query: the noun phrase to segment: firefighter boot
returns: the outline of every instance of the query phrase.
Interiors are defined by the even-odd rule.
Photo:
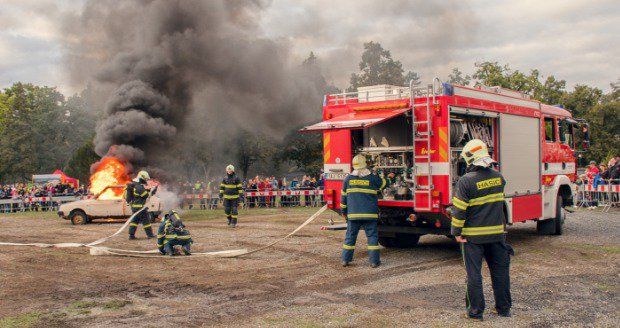
[[[228,226],[230,226],[232,223],[232,219],[229,215],[227,218],[228,222]]]
[[[137,224],[136,224],[132,222],[129,226],[129,239],[132,240],[136,239],[135,235],[136,231]]]
[[[169,243],[167,243],[164,247],[165,255],[172,256],[176,255],[175,254],[173,246]]]
[[[190,247],[191,247],[189,243],[188,243],[184,245],[183,245],[182,249],[185,255],[191,255],[191,251]]]
[[[237,218],[233,218],[232,221],[232,228],[235,228],[237,224]]]
[[[152,228],[150,224],[149,224],[143,228],[146,234],[148,239],[155,238],[155,234],[154,236]]]

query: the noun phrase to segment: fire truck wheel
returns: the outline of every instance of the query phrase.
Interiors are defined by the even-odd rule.
[[[76,225],[82,225],[88,223],[88,218],[86,214],[82,211],[73,211],[75,212],[71,213],[70,218],[71,224]]]
[[[413,234],[409,234],[397,233],[394,239],[393,237],[392,240],[394,246],[392,247],[401,248],[410,248],[415,247],[418,243],[419,239],[421,235]]]
[[[565,212],[562,206],[563,202],[563,197],[558,195],[556,205],[556,216],[553,220],[555,225],[555,228],[554,235],[562,235],[563,233],[563,227],[565,216]]]
[[[396,247],[395,242],[395,238],[387,237],[379,237],[379,239],[378,241],[380,245],[386,248],[392,248]]]
[[[537,223],[537,233],[545,235],[560,235],[563,233],[564,213],[562,206],[562,196],[557,195],[556,204],[556,215],[554,218],[543,220],[539,220]]]

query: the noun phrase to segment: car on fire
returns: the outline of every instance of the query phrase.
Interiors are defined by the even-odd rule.
[[[131,207],[128,205],[123,197],[125,186],[120,185],[116,186],[110,186],[106,187],[93,198],[80,200],[60,205],[58,213],[59,217],[71,221],[73,225],[85,224],[97,219],[128,219],[132,214]],[[147,206],[152,219],[157,218],[161,212],[161,202],[158,196],[153,193],[148,199],[145,206]]]

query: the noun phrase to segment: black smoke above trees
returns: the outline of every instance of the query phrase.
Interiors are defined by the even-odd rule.
[[[65,29],[68,35],[66,60],[75,83],[91,83],[102,92],[109,95],[103,108],[104,116],[98,125],[94,142],[97,154],[104,156],[112,151],[135,166],[168,169],[178,167],[173,161],[193,159],[180,157],[196,151],[192,147],[209,147],[205,151],[213,154],[199,156],[219,163],[234,158],[233,140],[243,132],[259,131],[277,141],[284,137],[289,129],[320,117],[320,106],[325,80],[293,59],[288,45],[263,37],[257,23],[264,4],[260,1],[183,1],[179,0],[127,1],[88,1],[79,15],[67,19]]]

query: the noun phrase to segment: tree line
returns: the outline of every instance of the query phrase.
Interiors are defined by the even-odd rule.
[[[88,108],[88,88],[80,94],[66,97],[55,88],[19,83],[0,91],[0,182],[27,181],[32,174],[49,173],[59,168],[83,181],[87,181],[90,165],[99,158],[94,152],[92,141],[99,111]],[[588,121],[591,127],[591,147],[584,155],[585,160],[604,161],[617,154],[620,149],[620,82],[611,83],[611,92],[605,93],[599,88],[577,83],[571,91],[566,88],[567,82],[552,75],[544,77],[537,68],[524,72],[513,69],[508,65],[495,62],[477,63],[471,77],[455,67],[443,80],[453,84],[499,86],[528,94],[534,99],[553,105],[560,105],[571,112],[575,118],[582,118]],[[239,168],[239,173],[244,177],[254,174],[282,174],[292,170],[300,171],[317,176],[322,168],[322,140],[320,134],[298,134],[296,126],[291,126],[284,140],[276,140],[259,132],[244,132],[233,141],[233,159]],[[357,71],[351,74],[347,91],[354,91],[360,87],[380,84],[407,85],[412,81],[414,85],[421,85],[421,79],[414,69],[405,70],[401,61],[393,58],[391,53],[376,42],[369,42],[364,45]],[[202,147],[190,147],[186,155],[179,159],[179,174],[189,179],[200,178],[222,170],[218,167],[209,168],[215,164],[209,152]],[[342,92],[339,88],[327,82],[322,75],[318,59],[313,52],[301,65],[319,80],[325,94]],[[317,117],[320,117],[320,100],[317,98]]]

